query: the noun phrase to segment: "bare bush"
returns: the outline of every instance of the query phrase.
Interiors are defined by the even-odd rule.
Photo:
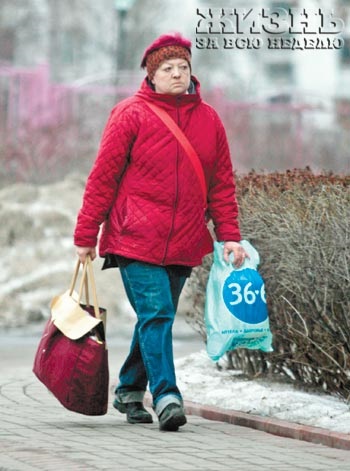
[[[33,128],[30,123],[25,123],[15,137],[11,135],[4,139],[0,148],[0,152],[3,163],[0,172],[0,182],[6,182],[6,184],[23,181],[35,183],[51,181],[55,178],[59,178],[67,174],[75,159],[76,153],[72,139],[76,128],[70,123],[60,126],[49,126],[37,128]]]
[[[241,225],[243,237],[251,242],[259,251],[261,258],[260,272],[265,280],[271,325],[274,338],[274,352],[269,354],[244,349],[230,352],[229,357],[231,366],[252,375],[265,373],[283,375],[299,383],[338,393],[347,399],[350,394],[350,193],[350,177],[341,177],[333,175],[313,175],[309,170],[301,171],[294,170],[283,173],[260,175],[253,173],[237,179],[238,195],[241,214]],[[190,323],[205,337],[205,329],[203,317],[206,283],[212,259],[208,257],[203,266],[195,270],[190,286],[193,296],[193,310],[188,316]]]

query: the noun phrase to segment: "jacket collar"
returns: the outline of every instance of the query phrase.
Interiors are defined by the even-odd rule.
[[[135,96],[141,98],[145,100],[150,101],[159,106],[166,108],[170,107],[189,106],[189,107],[198,105],[202,101],[200,93],[200,83],[196,77],[192,76],[191,79],[191,83],[189,89],[189,93],[177,96],[165,94],[156,93],[146,77],[143,81],[139,90]]]

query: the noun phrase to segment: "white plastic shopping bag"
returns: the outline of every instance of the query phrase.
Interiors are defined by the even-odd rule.
[[[207,334],[207,353],[212,360],[217,361],[223,356],[225,352],[239,348],[257,349],[267,352],[273,351],[272,346],[272,336],[269,325],[268,313],[266,304],[265,285],[263,280],[257,269],[260,259],[257,251],[247,240],[242,240],[240,243],[251,258],[246,258],[244,264],[236,269],[232,263],[226,263],[223,258],[224,242],[214,242],[214,258],[207,285],[205,309],[205,322]]]

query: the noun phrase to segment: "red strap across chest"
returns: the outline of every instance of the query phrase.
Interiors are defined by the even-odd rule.
[[[163,122],[174,135],[179,142],[182,146],[189,158],[197,174],[202,191],[205,204],[206,206],[207,200],[207,191],[205,178],[203,168],[198,155],[189,141],[185,135],[167,112],[161,108],[151,103],[144,100],[147,105]]]

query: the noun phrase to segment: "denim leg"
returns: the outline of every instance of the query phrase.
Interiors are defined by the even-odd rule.
[[[148,382],[146,369],[145,368],[140,348],[138,330],[138,322],[135,327],[129,353],[119,373],[120,382],[115,391],[120,401],[124,403],[131,402],[142,402],[144,397]]]
[[[179,299],[187,278],[184,276],[178,275],[174,270],[170,270],[168,273],[170,284],[171,294],[174,308],[175,312],[176,313],[178,306]]]
[[[172,338],[172,328],[179,297],[186,278],[175,274],[169,275],[164,267],[157,266],[135,261],[125,267],[121,267],[121,273],[127,294],[136,312],[138,320],[136,325],[129,355],[120,371],[120,382],[116,391],[120,399],[124,402],[130,402],[140,396],[145,391],[148,378],[157,414],[157,403],[167,401],[172,397],[172,402],[181,402],[181,395],[176,383],[173,359]]]
[[[138,331],[139,327],[139,322],[137,322],[135,326],[129,353],[124,363],[121,368],[119,375],[119,383],[115,390],[118,399],[123,403],[132,402],[142,402],[147,386],[148,381],[147,374],[141,352],[139,341],[139,335]],[[137,311],[135,301],[133,296],[133,292],[130,288],[130,284],[128,281],[128,277],[125,272],[125,268],[121,267],[120,270],[125,290],[130,303],[136,313]]]

